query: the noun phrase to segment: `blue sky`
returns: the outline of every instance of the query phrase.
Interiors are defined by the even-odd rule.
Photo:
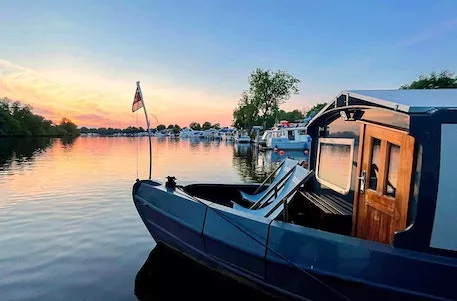
[[[247,88],[247,79],[250,72],[257,67],[286,70],[301,79],[301,93],[290,100],[285,108],[306,107],[320,101],[328,101],[344,89],[371,89],[396,88],[417,78],[420,74],[443,69],[457,70],[457,0],[361,1],[249,1],[202,0],[186,1],[4,1],[0,1],[0,60],[10,63],[9,68],[0,66],[0,78],[7,77],[0,86],[0,94],[10,93],[19,98],[21,94],[17,77],[18,70],[28,70],[45,82],[69,86],[77,93],[105,95],[106,106],[99,107],[102,115],[110,103],[125,101],[108,93],[115,90],[117,95],[123,95],[124,83],[133,83],[138,79],[145,80],[151,97],[157,99],[158,111],[165,119],[167,114],[180,118],[184,117],[173,112],[184,102],[198,103],[198,107],[206,111],[202,118],[214,115],[224,123],[228,120],[242,90]],[[44,103],[50,111],[55,110],[44,95],[32,100],[35,105]],[[133,94],[132,87],[125,95]],[[33,95],[27,92],[22,98]]]

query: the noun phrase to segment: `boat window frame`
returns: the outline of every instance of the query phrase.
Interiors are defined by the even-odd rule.
[[[355,138],[318,138],[318,143],[316,159],[316,171],[315,175],[318,182],[322,184],[343,195],[347,195],[350,191],[352,179],[352,167],[354,158],[354,152]],[[346,187],[343,188],[338,186],[319,177],[319,173],[321,150],[321,144],[325,144],[348,145],[350,146],[350,153],[349,151],[350,158],[348,166],[349,171],[349,175]]]

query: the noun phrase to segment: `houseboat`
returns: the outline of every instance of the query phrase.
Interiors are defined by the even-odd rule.
[[[193,131],[194,130],[186,127],[182,129],[181,130],[179,134],[179,137],[182,138],[190,138],[192,135]]]
[[[246,130],[237,130],[234,136],[234,139],[237,144],[242,144],[247,143],[247,144],[251,143],[251,139],[248,134]]]
[[[203,131],[195,130],[194,130],[190,133],[189,138],[198,139],[205,137],[203,135]]]
[[[303,127],[286,127],[276,130],[272,130],[267,133],[265,139],[266,147],[270,149],[289,149],[302,150],[309,149],[311,142],[311,137],[307,133],[307,128]]]
[[[133,185],[133,199],[140,216],[154,239],[159,243],[174,249],[208,267],[278,296],[306,300],[457,300],[457,186],[454,178],[457,174],[457,89],[407,90],[343,91],[316,115],[309,123],[307,131],[311,138],[309,164],[288,158],[261,184],[197,184],[179,185],[172,176],[165,183],[140,179]]]

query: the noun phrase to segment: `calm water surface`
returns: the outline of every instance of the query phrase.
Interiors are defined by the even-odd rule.
[[[146,178],[148,173],[148,138],[106,137],[80,137],[74,140],[48,139],[0,139],[0,300],[137,300],[134,291],[135,278],[150,254],[159,264],[156,269],[160,275],[166,276],[165,270],[172,274],[171,279],[176,285],[177,274],[189,279],[197,274],[205,285],[204,274],[195,272],[173,257],[152,255],[151,251],[155,245],[137,213],[132,201],[131,189],[136,177]],[[222,141],[153,139],[153,179],[163,180],[168,175],[173,175],[183,184],[195,181],[204,182],[260,182],[286,155],[300,160],[305,158],[301,152],[286,152],[285,156],[272,152],[257,152],[249,146],[242,145],[238,146]],[[143,281],[159,292],[164,282]],[[190,290],[188,297],[192,299],[201,297],[201,290]],[[159,293],[158,298],[167,299],[167,294]],[[148,264],[148,270],[154,270],[156,266]]]

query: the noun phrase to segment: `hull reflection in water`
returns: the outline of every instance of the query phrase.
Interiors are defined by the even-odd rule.
[[[230,279],[197,263],[162,244],[158,244],[152,251],[137,275],[135,281],[135,295],[140,300],[171,300],[180,299],[184,294],[188,300],[198,299],[202,300],[211,299],[219,299],[222,295],[223,299],[264,300],[278,300],[278,299]]]

